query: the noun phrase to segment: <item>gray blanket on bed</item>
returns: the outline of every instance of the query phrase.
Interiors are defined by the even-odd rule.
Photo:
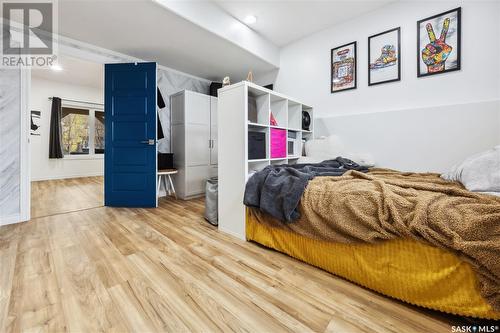
[[[289,222],[294,220],[300,217],[298,206],[302,195],[309,181],[315,177],[320,176],[338,176],[342,175],[349,170],[355,170],[363,172],[368,172],[367,168],[359,165],[352,161],[338,156],[336,159],[324,161],[320,163],[308,164],[280,165],[272,165],[267,167],[251,176],[247,182],[244,197],[244,203],[246,206],[255,207],[268,214],[282,221]]]

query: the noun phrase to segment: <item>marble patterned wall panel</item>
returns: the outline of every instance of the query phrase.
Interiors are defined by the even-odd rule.
[[[170,111],[171,113],[170,104],[170,96],[173,94],[182,90],[189,90],[206,94],[209,93],[210,82],[183,75],[179,73],[162,69],[159,69],[157,73],[157,83],[166,105],[166,106],[158,111],[164,134],[164,139],[159,140],[158,150],[161,152],[170,152]]]
[[[0,226],[2,223],[2,219],[7,217],[14,216],[20,213],[20,134],[21,129],[20,118],[20,69],[0,69]]]

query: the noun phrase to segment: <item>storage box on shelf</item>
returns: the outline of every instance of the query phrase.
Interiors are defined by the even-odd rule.
[[[269,128],[258,127],[256,128],[249,128],[248,133],[248,160],[259,160],[268,158],[268,152],[267,145],[268,147]]]
[[[243,196],[246,182],[251,175],[269,165],[295,164],[302,154],[303,141],[313,138],[313,121],[308,130],[302,130],[302,112],[307,111],[313,120],[313,108],[281,94],[248,82],[242,82],[219,89],[218,112],[218,130],[219,146],[218,150],[219,176],[219,229],[245,240],[245,208],[243,204]],[[274,119],[275,123],[270,120]]]
[[[287,131],[284,129],[272,128],[270,129],[271,133],[271,159],[282,158],[287,158]]]

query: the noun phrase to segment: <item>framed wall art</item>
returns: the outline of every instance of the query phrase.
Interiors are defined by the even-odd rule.
[[[384,83],[399,81],[401,78],[401,63],[400,40],[400,29],[399,27],[368,37],[368,86]]]
[[[40,136],[41,118],[41,111],[31,110],[31,114],[30,121],[31,122],[30,127],[30,134],[34,136]]]
[[[417,22],[417,77],[439,74],[457,70],[460,70],[461,52],[461,7],[435,15]]]
[[[357,84],[356,53],[356,48],[357,42],[352,42],[347,44],[331,49],[331,93],[353,89],[355,89]]]

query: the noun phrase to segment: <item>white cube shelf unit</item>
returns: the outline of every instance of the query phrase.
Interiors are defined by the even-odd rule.
[[[219,206],[219,230],[233,235],[241,239],[245,239],[245,207],[243,203],[243,198],[246,182],[251,174],[264,168],[269,165],[295,164],[302,154],[303,141],[314,137],[314,120],[308,130],[302,130],[302,111],[308,111],[312,120],[314,119],[313,108],[284,95],[249,82],[244,81],[218,90],[218,132],[219,144],[218,148]],[[265,154],[254,159],[249,159],[249,132],[258,132],[265,133]],[[273,158],[271,134],[275,130],[280,130],[281,135],[286,134],[286,141],[285,153]],[[288,149],[288,140],[293,148],[293,152]],[[271,113],[276,123],[271,125]]]

